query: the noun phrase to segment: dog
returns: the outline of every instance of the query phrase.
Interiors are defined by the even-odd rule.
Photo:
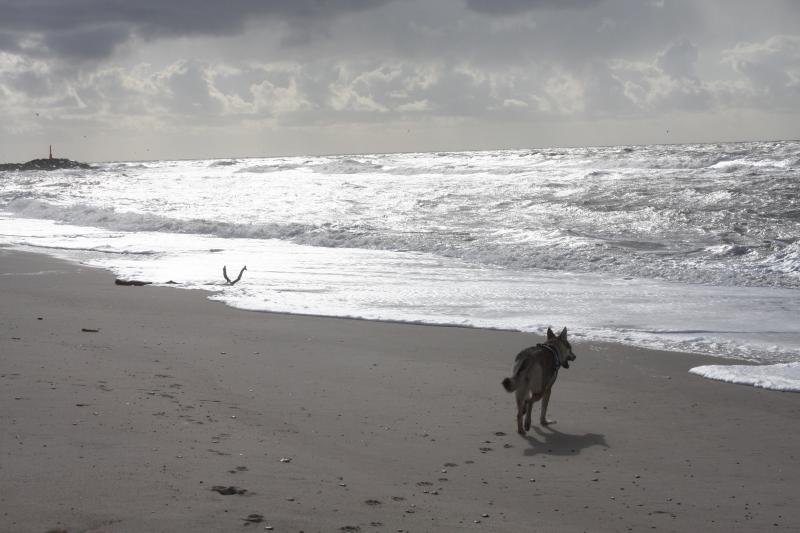
[[[576,357],[567,338],[567,329],[565,326],[559,335],[555,335],[550,327],[548,328],[546,342],[525,349],[516,356],[513,371],[513,376],[503,379],[502,384],[508,393],[516,391],[516,398],[517,410],[516,417],[518,434],[525,435],[531,426],[531,413],[533,404],[538,400],[542,399],[540,423],[543,427],[556,422],[547,419],[546,415],[551,392],[560,368],[569,368],[570,361],[574,361]]]

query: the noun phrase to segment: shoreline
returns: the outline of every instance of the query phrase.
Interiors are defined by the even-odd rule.
[[[376,318],[353,315],[340,315],[261,309],[235,306],[221,298],[214,298],[214,296],[222,293],[222,288],[228,286],[220,281],[220,290],[212,290],[204,288],[183,287],[173,281],[165,282],[146,279],[116,278],[125,281],[156,287],[203,293],[208,301],[221,304],[231,309],[250,313],[271,314],[282,316],[289,316],[364,321],[391,324],[430,327],[459,328],[536,335],[536,332],[508,327],[496,327],[461,323],[431,322],[386,318]],[[713,354],[667,346],[653,346],[646,343],[627,342],[617,339],[579,338],[579,341],[598,345],[621,346],[633,349],[678,354],[695,355],[708,359],[705,365],[721,364],[752,366],[773,365],[785,362],[782,358],[775,361],[767,361],[765,356],[736,356]],[[0,250],[39,255],[68,263],[114,275],[110,268],[85,264],[75,253],[84,250],[62,249],[66,254],[61,256],[55,255],[31,245],[14,246],[0,243]],[[542,326],[542,336],[547,327],[560,328],[563,324],[550,324]],[[570,331],[575,331],[575,327],[569,327]]]
[[[207,292],[116,286],[112,273],[36,254],[0,248],[1,387],[3,402],[0,470],[8,488],[1,496],[0,527],[3,531],[244,531],[273,527],[275,531],[449,531],[472,528],[483,531],[519,531],[529,527],[562,531],[668,530],[673,531],[780,531],[800,527],[800,514],[793,502],[800,473],[800,399],[795,395],[712,381],[688,373],[689,367],[721,361],[718,357],[649,350],[607,343],[572,341],[578,358],[558,379],[548,413],[560,422],[549,428],[534,427],[525,438],[514,433],[513,400],[500,386],[519,350],[542,340],[536,335],[514,331],[244,311],[207,299]],[[211,488],[233,486],[243,494],[222,495]]]

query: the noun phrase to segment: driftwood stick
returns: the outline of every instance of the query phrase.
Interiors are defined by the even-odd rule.
[[[152,282],[143,281],[135,280],[125,280],[117,278],[115,281],[115,285],[130,286],[142,286],[151,284]]]
[[[233,285],[240,281],[242,277],[244,271],[247,270],[246,266],[242,266],[244,267],[240,270],[238,277],[234,280],[232,280],[228,277],[227,273],[226,266],[223,266],[223,275],[225,279],[229,285]]]

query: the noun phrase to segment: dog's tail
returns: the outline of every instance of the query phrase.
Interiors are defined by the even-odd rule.
[[[515,366],[513,376],[505,378],[502,382],[502,384],[506,391],[510,393],[518,389],[524,381],[523,375],[527,370],[531,362],[530,358],[519,359],[519,355]]]
[[[518,388],[519,384],[515,377],[507,377],[501,382],[506,391],[510,393],[514,391]]]

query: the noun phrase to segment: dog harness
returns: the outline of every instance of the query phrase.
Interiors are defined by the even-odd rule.
[[[539,344],[537,345],[539,348],[543,348],[549,351],[553,354],[555,366],[555,370],[554,374],[557,374],[559,369],[562,365],[560,355],[557,349],[553,346],[545,344]]]

